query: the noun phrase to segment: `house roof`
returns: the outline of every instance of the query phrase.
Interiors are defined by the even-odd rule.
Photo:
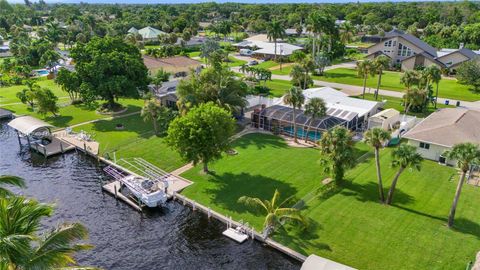
[[[408,132],[402,137],[409,139],[450,147],[456,144],[465,142],[480,143],[480,111],[476,110],[461,108],[445,108],[433,113]]]
[[[439,59],[445,57],[454,53],[459,53],[470,59],[470,60],[479,56],[478,54],[471,50],[466,48],[462,48],[460,49],[443,49],[438,52],[438,56],[437,59]]]
[[[167,34],[166,33],[162,31],[149,26],[148,26],[138,30],[138,34],[140,34],[141,35],[143,39],[153,39],[158,38],[159,35]]]
[[[52,125],[39,119],[35,118],[31,116],[22,116],[14,119],[9,122],[8,125],[18,131],[22,133],[22,134],[29,135],[37,130],[41,128],[49,128],[53,127]]]
[[[131,33],[138,33],[138,29],[134,28],[136,27],[132,27],[126,32]]]
[[[418,57],[418,56],[422,56],[430,60],[438,65],[442,67],[446,67],[446,65],[440,61],[439,62],[438,58],[434,57],[433,56],[429,54],[424,52],[421,52],[417,54],[414,54],[402,60],[402,62],[411,58]]]
[[[143,60],[145,65],[150,71],[155,70],[162,69],[168,72],[176,73],[177,72],[187,72],[192,68],[194,69],[201,66],[202,62],[183,56],[178,56],[163,58],[156,58],[148,56],[143,56]]]
[[[433,47],[420,39],[414,36],[397,29],[395,29],[391,31],[386,33],[383,39],[384,40],[389,39],[395,37],[401,37],[413,44],[424,51],[431,55],[435,57],[436,55],[437,50]]]
[[[342,92],[329,87],[322,87],[320,88],[312,88],[304,90],[303,93],[307,101],[312,98],[317,97],[322,98],[326,102],[329,109],[337,109],[354,113],[361,117],[367,114],[379,106],[379,102],[372,101],[350,97],[346,94]],[[348,116],[345,117],[349,118]]]
[[[370,117],[373,118],[384,119],[388,119],[400,115],[400,112],[392,108],[387,109],[383,110],[372,116]]]

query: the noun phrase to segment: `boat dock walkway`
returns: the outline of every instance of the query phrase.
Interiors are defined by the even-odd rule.
[[[142,211],[142,207],[140,206],[131,199],[124,195],[120,192],[121,187],[121,183],[118,181],[114,181],[109,183],[102,186],[102,189],[111,194],[116,198],[121,200],[123,201],[133,208],[139,211]]]

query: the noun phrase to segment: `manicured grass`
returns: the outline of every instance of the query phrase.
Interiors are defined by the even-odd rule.
[[[460,84],[454,79],[441,79],[439,86],[439,97],[446,98],[469,101],[473,101],[480,100],[480,95],[476,94],[469,90],[468,86]],[[339,68],[326,71],[324,76],[313,76],[313,78],[319,80],[353,85],[362,86],[363,82],[362,78],[358,77],[355,69],[342,68]],[[403,73],[386,71],[382,77],[381,89],[403,92],[406,88],[400,82],[400,78]],[[371,88],[375,88],[379,77],[370,77],[367,81],[367,87]]]
[[[272,79],[272,80],[266,82],[266,86],[270,88],[270,96],[276,97],[280,97],[284,95],[286,91],[292,87],[292,85],[290,81],[276,79]]]
[[[271,68],[279,65],[280,64],[272,60],[269,60],[267,61],[262,62],[255,66],[255,67],[269,69]]]
[[[232,56],[228,56],[228,58],[230,62],[227,62],[228,67],[231,67],[242,66],[242,65],[247,63],[246,61],[238,59]]]
[[[292,67],[293,66],[283,66],[281,70],[280,69],[276,69],[272,70],[272,74],[281,75],[289,75],[291,71]]]
[[[92,135],[93,139],[100,143],[100,155],[112,159],[114,151],[117,159],[126,158],[140,157],[167,171],[171,171],[180,167],[185,164],[180,158],[178,154],[167,146],[164,139],[154,135],[153,128],[151,123],[145,123],[138,114],[130,116],[108,120],[103,120],[79,126],[73,130],[78,131],[82,130]],[[115,127],[120,122],[125,128],[118,131]]]
[[[401,98],[386,96],[379,95],[377,102],[378,101],[386,101],[384,108],[385,109],[392,108],[402,113],[404,112],[404,106],[401,104],[403,103]],[[436,110],[432,104],[430,104],[425,112],[418,113],[414,112],[409,112],[408,115],[410,115],[422,118],[426,117],[432,113],[436,111]],[[437,104],[437,108],[439,109],[444,108],[452,108],[455,106],[442,104]],[[365,99],[375,101],[374,95],[372,94],[366,93],[365,95]],[[360,96],[356,96],[356,98],[362,99],[361,94]]]
[[[17,103],[21,101],[16,97],[16,93],[27,87],[24,85],[14,85],[16,86],[0,87],[0,106],[3,104]],[[61,98],[68,97],[68,93],[64,91],[52,80],[47,80],[42,78],[37,80],[37,84],[41,87],[50,88],[57,97]]]
[[[245,195],[269,199],[277,187],[284,198],[293,194],[297,200],[304,197],[306,205],[303,211],[310,220],[310,227],[305,232],[298,229],[286,231],[280,230],[274,235],[274,239],[306,255],[314,253],[360,269],[463,269],[474,256],[480,244],[480,216],[476,207],[480,202],[477,189],[467,184],[464,188],[457,212],[455,229],[448,229],[445,224],[458,180],[455,169],[424,160],[421,172],[405,170],[399,181],[392,206],[379,205],[374,160],[371,152],[359,159],[360,163],[346,174],[347,182],[336,191],[322,196],[314,196],[325,176],[319,163],[319,153],[316,149],[290,148],[280,138],[270,135],[250,134],[239,139],[233,144],[239,155],[225,157],[210,166],[214,173],[203,175],[200,167],[195,167],[181,175],[196,182],[182,192],[188,197],[226,215],[231,215],[234,219],[247,221],[260,231],[263,221],[263,216],[237,203],[238,197]],[[389,187],[396,170],[389,166],[391,148],[381,151],[382,170],[385,190]],[[366,152],[366,145],[356,144],[360,154]]]
[[[1,107],[9,110],[18,115],[30,115],[37,118],[42,119],[57,127],[65,127],[97,119],[108,118],[108,115],[101,115],[96,112],[96,107],[89,107],[82,105],[68,105],[70,99],[60,100],[60,109],[57,117],[54,117],[50,112],[45,116],[40,115],[35,111],[31,111],[30,107],[24,104],[20,104],[1,106]],[[144,101],[140,99],[120,99],[119,103],[127,107],[127,111],[124,114],[140,111]]]
[[[200,57],[201,52],[199,51],[192,51],[194,52],[189,52],[188,55],[190,57]]]

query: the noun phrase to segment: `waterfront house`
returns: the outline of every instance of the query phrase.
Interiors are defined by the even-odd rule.
[[[427,159],[433,160],[443,164],[454,165],[454,161],[446,159],[444,155],[445,151],[449,150],[456,144],[468,142],[480,144],[480,111],[476,110],[456,107],[458,108],[445,108],[433,113],[422,121],[416,126],[407,132],[403,137],[408,140],[408,143],[417,147],[417,152]]]

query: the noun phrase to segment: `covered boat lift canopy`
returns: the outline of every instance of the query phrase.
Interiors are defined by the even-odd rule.
[[[13,128],[17,131],[26,136],[29,136],[34,134],[37,132],[47,131],[51,133],[50,129],[55,126],[50,124],[39,119],[35,118],[31,116],[22,116],[14,119],[8,123],[9,126]]]
[[[320,257],[316,255],[312,254],[312,255],[308,256],[304,263],[303,262],[301,269],[299,270],[354,270],[356,269],[336,262],[325,258]]]

